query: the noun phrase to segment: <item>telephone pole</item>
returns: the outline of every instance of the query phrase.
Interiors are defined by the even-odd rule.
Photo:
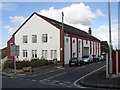
[[[62,65],[64,68],[64,28],[63,24],[64,20],[64,13],[62,11],[62,33],[63,43],[62,47],[63,45],[62,51],[63,49],[63,56]]]
[[[109,64],[109,68],[110,76],[110,80],[112,77],[112,46],[111,33],[111,21],[110,8],[110,0],[108,0],[108,11],[109,23],[109,45],[110,51]]]

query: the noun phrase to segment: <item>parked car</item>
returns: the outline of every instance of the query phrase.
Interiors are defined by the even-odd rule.
[[[101,57],[98,55],[93,55],[93,61],[96,62],[100,61]]]
[[[82,57],[82,59],[85,63],[89,63],[93,62],[93,57],[90,55],[86,55]]]
[[[102,61],[106,59],[105,55],[100,55],[100,61]]]
[[[71,58],[69,61],[69,66],[76,65],[81,65],[85,64],[81,57],[73,57],[75,58]]]

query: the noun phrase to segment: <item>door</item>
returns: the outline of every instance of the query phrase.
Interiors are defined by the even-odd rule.
[[[83,55],[89,55],[89,47],[84,47],[84,51]]]
[[[64,58],[65,64],[69,64],[70,56],[70,37],[65,37],[64,44]]]

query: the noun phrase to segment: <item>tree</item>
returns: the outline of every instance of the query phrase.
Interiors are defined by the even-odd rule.
[[[108,41],[101,41],[101,53],[104,53],[102,52],[108,53],[109,51],[109,46],[107,42]]]
[[[7,55],[7,47],[4,48],[0,50],[1,54],[2,58],[1,56],[2,59],[6,57]]]

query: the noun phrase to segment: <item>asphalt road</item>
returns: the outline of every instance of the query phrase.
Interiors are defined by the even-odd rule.
[[[5,75],[2,79],[2,88],[76,88],[80,88],[80,90],[91,90],[89,89],[93,90],[93,88],[88,88],[80,86],[78,87],[77,82],[79,79],[92,72],[93,71],[98,69],[99,68],[103,67],[105,65],[105,61],[101,61],[103,62],[99,62],[85,65],[81,66],[77,66],[69,67],[62,68],[58,70],[53,70],[42,74],[38,73],[33,75],[30,75],[22,77],[16,78],[18,77],[5,77]]]

